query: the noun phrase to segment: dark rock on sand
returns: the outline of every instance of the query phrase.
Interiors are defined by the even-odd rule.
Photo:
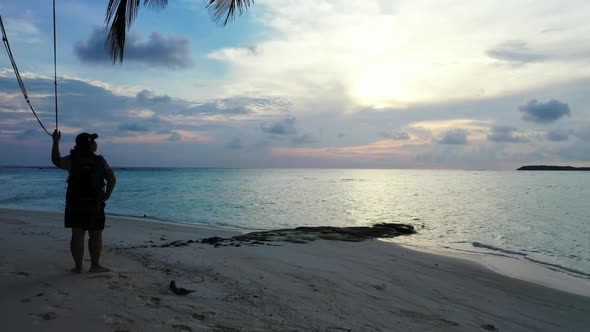
[[[226,239],[219,237],[215,236],[215,237],[206,238],[201,240],[201,243],[206,244],[212,244],[210,245],[218,244],[226,240]]]
[[[390,238],[403,235],[415,234],[416,232],[413,226],[395,223],[382,223],[367,227],[333,227],[329,226],[307,227],[299,227],[292,229],[284,229],[258,232],[254,232],[236,236],[232,238],[239,241],[254,242],[252,243],[261,242],[283,241],[295,243],[306,243],[317,239],[332,240],[359,242],[369,239],[378,238]]]

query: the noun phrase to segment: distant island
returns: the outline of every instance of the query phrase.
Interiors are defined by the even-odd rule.
[[[565,166],[561,166],[539,165],[527,165],[521,167],[516,170],[521,171],[590,171],[590,167],[581,167]]]

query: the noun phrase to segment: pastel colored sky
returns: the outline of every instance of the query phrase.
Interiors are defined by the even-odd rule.
[[[139,18],[128,36],[125,64],[112,64],[104,47],[104,16],[108,0],[58,0],[58,65],[62,154],[67,154],[77,132],[98,132],[99,151],[115,166],[423,168],[446,169],[512,169],[523,164],[590,165],[590,19],[590,1],[519,0],[507,1],[483,0],[257,0],[252,8],[223,29],[211,21],[202,0],[175,0],[163,12],[141,7]],[[0,1],[9,40],[32,101],[47,126],[54,129],[51,1],[41,0]],[[51,139],[42,131],[23,100],[7,56],[2,52],[0,63],[0,165],[49,165]]]

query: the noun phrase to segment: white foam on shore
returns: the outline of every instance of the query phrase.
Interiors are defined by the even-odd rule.
[[[392,242],[410,249],[427,253],[458,258],[470,261],[483,266],[494,272],[514,278],[530,282],[578,295],[590,297],[590,279],[575,276],[551,268],[543,263],[537,263],[517,253],[517,257],[508,255],[486,253],[475,251],[460,250],[438,244],[431,241],[414,237],[405,237],[402,239],[398,238],[384,241]]]

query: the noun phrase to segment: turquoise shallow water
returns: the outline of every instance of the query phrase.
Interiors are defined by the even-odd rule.
[[[248,229],[267,229],[311,225],[330,225],[337,226],[368,225],[380,222],[401,222],[414,225],[419,231],[417,237],[459,250],[475,251],[524,259],[560,272],[590,279],[590,206],[587,202],[590,195],[590,172],[527,172],[396,170],[355,170],[275,169],[239,170],[231,169],[161,169],[157,170],[119,170],[117,188],[107,206],[107,213],[134,216],[142,216],[171,221]],[[67,172],[56,170],[26,169],[0,169],[0,183],[4,184],[0,196],[0,207],[52,211],[63,211]]]

